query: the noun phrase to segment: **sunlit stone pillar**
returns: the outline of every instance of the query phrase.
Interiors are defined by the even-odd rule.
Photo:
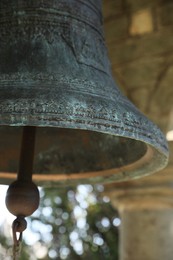
[[[163,184],[162,181],[162,176],[160,180],[158,176],[147,179],[130,183],[123,186],[114,186],[113,190],[109,192],[112,204],[119,212],[121,220],[121,224],[119,232],[120,235],[119,240],[119,260],[173,260],[173,189],[171,180],[164,182],[167,177],[163,175]],[[155,177],[157,181],[153,181]],[[145,182],[145,180],[153,180],[149,181]]]
[[[120,209],[121,224],[120,233],[120,242],[119,246],[120,260],[173,260],[173,205],[171,206],[166,203],[161,205],[154,202],[151,206],[150,201],[144,204],[140,202],[130,206],[126,206]]]

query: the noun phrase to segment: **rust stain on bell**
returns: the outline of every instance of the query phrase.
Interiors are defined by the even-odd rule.
[[[77,183],[119,181],[134,178],[160,170],[167,164],[168,154],[167,144],[163,135],[160,130],[137,110],[134,105],[122,95],[113,81],[103,35],[101,7],[101,0],[53,0],[17,1],[1,0],[0,5],[0,120],[0,135],[1,153],[7,149],[5,163],[0,158],[0,176],[2,184],[14,177],[8,173],[16,171],[17,152],[14,161],[14,151],[19,145],[13,136],[19,138],[21,126],[33,126],[44,127],[38,131],[35,158],[35,170],[37,182],[43,184],[45,180],[49,183],[60,181],[68,184],[73,180]],[[7,138],[8,145],[6,149],[4,137]]]

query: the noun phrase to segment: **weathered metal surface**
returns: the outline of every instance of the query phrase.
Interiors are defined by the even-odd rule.
[[[86,179],[85,183],[91,178],[102,175],[108,177],[95,178],[95,181],[116,180],[116,181],[136,177],[154,172],[166,166],[168,154],[166,141],[160,130],[141,114],[120,92],[116,86],[111,75],[110,68],[104,41],[102,29],[101,1],[58,0],[16,1],[2,0],[0,4],[0,111],[0,125],[20,126],[31,125],[36,126],[65,128],[86,130],[89,144],[96,138],[97,152],[100,148],[99,143],[102,143],[100,164],[107,156],[110,163],[115,157],[114,152],[120,148],[118,136],[123,137],[128,153],[122,148],[121,153],[121,166],[116,159],[113,165],[108,163],[105,167],[97,166],[96,159],[91,170],[87,163],[88,158],[84,164],[88,166],[79,166],[83,147],[79,149],[75,148],[81,140],[81,130],[72,146],[65,149],[65,159],[71,151],[75,150],[75,157],[77,168],[69,166],[62,169],[62,179]],[[71,140],[75,130],[69,131],[67,140]],[[105,148],[108,140],[112,145],[110,149]],[[134,152],[133,160],[129,161],[128,156]],[[58,155],[63,150],[59,144],[55,150],[59,148]],[[89,151],[90,159],[97,153]],[[59,173],[61,169],[55,166],[55,173]],[[48,150],[50,154],[55,152],[50,146]],[[137,151],[135,139],[139,141]],[[65,169],[71,168],[67,174]],[[66,165],[71,163],[66,159]],[[77,149],[80,155],[78,160]]]

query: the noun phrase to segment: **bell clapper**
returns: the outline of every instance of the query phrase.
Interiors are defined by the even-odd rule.
[[[17,260],[17,255],[19,255],[20,249],[20,243],[22,239],[22,234],[24,230],[25,230],[27,226],[27,221],[26,223],[25,217],[29,216],[38,208],[39,204],[39,192],[37,187],[32,181],[33,162],[34,158],[35,133],[35,127],[29,126],[23,128],[23,134],[21,147],[20,158],[19,169],[17,177],[17,180],[12,183],[9,187],[7,191],[6,198],[6,205],[8,209],[11,213],[17,217],[14,221],[12,225],[13,240],[14,244],[13,251],[13,260]]]

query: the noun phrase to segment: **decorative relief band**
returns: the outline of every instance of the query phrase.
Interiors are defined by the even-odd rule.
[[[108,74],[110,74],[110,65],[108,60],[107,53],[104,41],[101,35],[95,30],[89,30],[86,28],[87,24],[81,25],[81,21],[75,21],[72,27],[70,19],[61,16],[61,20],[52,22],[44,20],[45,21],[34,21],[34,19],[23,20],[20,26],[17,21],[13,21],[11,24],[6,23],[0,26],[0,36],[1,40],[0,45],[1,50],[4,54],[3,48],[5,50],[7,42],[10,42],[12,47],[16,48],[19,43],[24,45],[27,40],[26,34],[30,38],[31,43],[42,41],[42,44],[46,40],[50,47],[48,48],[56,48],[56,43],[65,43],[72,50],[75,57],[78,63],[84,64],[88,66],[91,66]]]
[[[47,120],[47,117],[54,117],[61,121],[64,116],[68,122],[72,115],[72,121],[75,121],[80,118],[83,118],[82,121],[92,120],[90,119],[98,120],[97,124],[105,125],[105,127],[117,128],[121,128],[128,132],[133,131],[133,133],[136,127],[136,132],[140,129],[140,134],[150,139],[152,133],[152,128],[149,132],[145,130],[152,126],[150,122],[149,124],[147,120],[145,125],[143,118],[133,119],[132,118],[133,115],[129,112],[130,113],[123,113],[121,116],[121,120],[118,119],[117,114],[117,110],[113,110],[109,111],[104,107],[97,107],[97,109],[94,107],[84,107],[79,103],[69,104],[62,102],[58,104],[53,100],[48,103],[44,103],[39,100],[29,100],[29,104],[26,100],[21,100],[15,103],[8,101],[0,104],[0,112],[2,116],[6,114],[25,116],[29,114],[32,116],[35,115],[41,116],[42,113]],[[159,143],[159,137],[158,140]],[[156,138],[157,140],[157,135]]]
[[[7,43],[10,43],[9,47],[18,49],[20,44],[21,49],[28,41],[34,49],[34,44],[35,44],[40,42],[43,49],[42,53],[44,54],[44,48],[49,45],[48,49],[55,51],[61,44],[62,50],[65,43],[67,48],[71,49],[78,63],[87,65],[110,75],[110,67],[105,46],[102,29],[101,0],[92,1],[82,0],[52,0],[48,1],[40,0],[29,2],[31,1],[23,1],[16,4],[13,2],[7,0],[7,2],[2,1],[0,5],[0,60],[4,60],[2,58],[4,53],[8,52],[7,47]],[[24,60],[23,63],[27,63]]]

